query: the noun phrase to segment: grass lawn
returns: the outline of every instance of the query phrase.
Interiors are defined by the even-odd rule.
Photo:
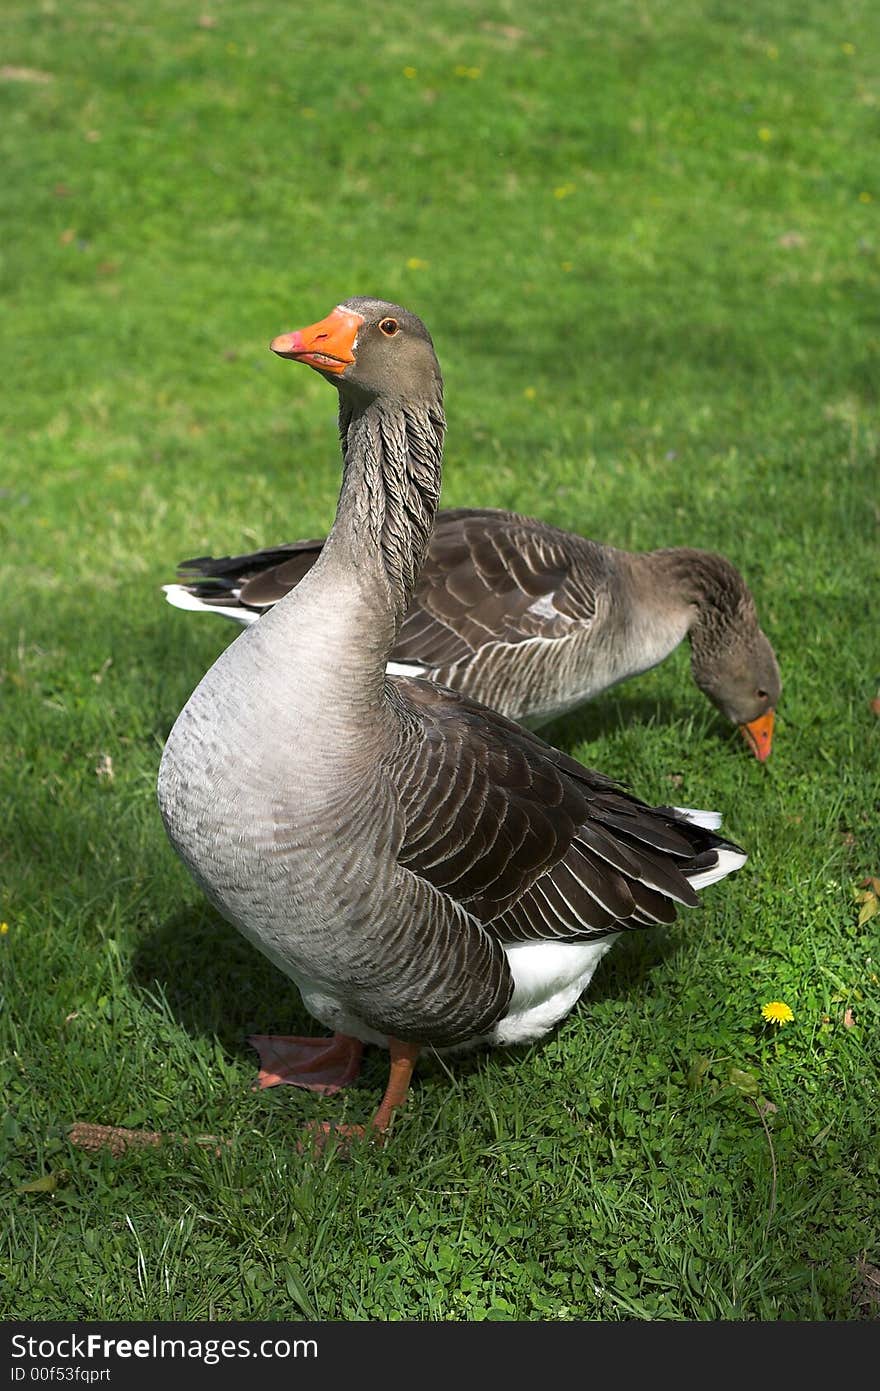
[[[860,881],[880,874],[877,631],[880,15],[871,0],[578,2],[284,5],[275,0],[9,2],[3,71],[3,429],[0,672],[2,1149],[0,1272],[3,1313],[17,1319],[865,1319],[878,1317],[880,925]],[[785,677],[773,758],[762,768],[692,686],[686,651],[550,729],[552,741],[651,799],[719,809],[750,861],[676,924],[617,944],[578,1007],[543,1044],[447,1064],[427,1056],[385,1151],[365,1147],[346,1162],[299,1157],[294,1138],[309,1117],[365,1119],[380,1097],[386,1060],[374,1050],[352,1092],[325,1100],[290,1087],[257,1094],[247,1033],[310,1029],[293,986],[211,911],[166,842],[154,795],[160,748],[187,695],[236,630],[166,606],[159,589],[182,557],[322,534],[332,522],[340,474],[332,392],[318,377],[272,358],[267,341],[360,292],[400,300],[427,320],[445,373],[449,422],[443,503],[511,507],[626,548],[688,544],[723,551],[748,578]],[[176,1142],[114,1158],[72,1148],[65,1135],[74,1120],[223,1138],[222,1152]],[[759,1013],[769,1000],[788,1002],[795,1020],[774,1032]]]

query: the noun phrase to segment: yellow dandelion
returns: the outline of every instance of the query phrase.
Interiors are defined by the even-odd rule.
[[[7,922],[3,921],[0,924],[0,936],[4,936],[8,934],[9,930],[9,926]]]
[[[460,64],[455,67],[454,71],[456,76],[466,78],[473,80],[478,79],[482,73],[482,69],[478,67],[473,67]]]
[[[847,55],[850,56],[854,55],[856,51],[856,46],[850,42],[846,42],[841,45],[842,52]]]
[[[774,61],[778,59],[779,51],[775,45],[771,44],[766,48],[766,53],[769,58]]]
[[[536,397],[536,389],[532,386],[524,388],[523,395],[526,400],[534,400]]]
[[[564,272],[568,272],[572,271],[573,267],[573,263],[570,261],[564,261],[561,263],[561,267]]]
[[[403,69],[403,74],[406,79],[414,79],[417,75],[417,68],[413,66],[405,66]]]
[[[773,133],[771,129],[765,126],[758,129],[758,138],[764,143],[770,142],[773,138]]]
[[[562,199],[571,195],[575,190],[575,185],[572,183],[567,183],[554,188],[554,197],[558,199]]]
[[[871,193],[866,191],[862,191],[859,195],[859,201],[864,204],[872,203],[873,199]]]
[[[308,106],[300,107],[300,115],[305,119],[314,119],[317,113],[315,109]]]
[[[762,1006],[761,1011],[762,1017],[766,1022],[781,1026],[794,1020],[794,1016],[792,1010],[787,1004],[781,1001],[771,1001]]]
[[[417,257],[409,257],[406,263],[408,270],[419,270],[427,268],[429,264],[427,261]]]

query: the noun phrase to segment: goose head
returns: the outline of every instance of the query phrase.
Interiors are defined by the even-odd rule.
[[[302,329],[279,335],[269,344],[272,351],[282,357],[307,364],[331,382],[345,397],[360,397],[367,403],[380,397],[412,402],[437,400],[442,393],[442,378],[430,335],[419,317],[399,305],[366,297],[356,297],[339,304],[321,321]]]
[[[694,681],[714,705],[732,722],[737,725],[759,762],[765,762],[770,755],[776,707],[781,693],[781,679],[778,665],[772,646],[760,628],[755,627],[710,655],[694,652],[692,664]]]

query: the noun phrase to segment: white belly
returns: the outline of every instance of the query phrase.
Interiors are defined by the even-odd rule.
[[[540,1038],[571,1010],[588,985],[599,962],[613,944],[618,933],[597,940],[577,942],[539,942],[506,946],[505,950],[514,979],[514,993],[507,1011],[487,1039],[490,1044],[524,1043]]]

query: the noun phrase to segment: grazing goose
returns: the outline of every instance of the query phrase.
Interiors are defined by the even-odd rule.
[[[759,625],[754,600],[739,572],[721,555],[685,547],[632,554],[552,527],[540,521],[499,510],[456,509],[439,512],[417,587],[392,649],[389,672],[422,676],[453,688],[534,729],[614,685],[659,664],[688,636],[694,682],[742,732],[760,762],[768,758],[781,683],[774,651]],[[234,557],[192,559],[179,566],[180,583],[162,586],[170,603],[178,607],[222,614],[247,626],[298,584],[318,558],[323,542],[311,539]]]
[[[159,770],[158,799],[170,841],[216,908],[295,982],[310,1013],[334,1033],[332,1038],[253,1039],[261,1054],[263,1086],[283,1081],[330,1093],[355,1076],[365,1041],[389,1047],[390,1081],[369,1130],[380,1137],[404,1097],[420,1049],[523,1042],[542,1036],[572,1008],[619,932],[674,921],[678,904],[697,905],[697,891],[741,866],[744,852],[716,834],[718,816],[646,804],[465,694],[418,678],[386,676],[386,663],[410,602],[431,533],[439,491],[444,421],[440,369],[421,320],[397,305],[355,297],[309,328],[280,336],[269,345],[277,355],[310,365],[337,388],[344,471],[336,519],[322,551],[300,583],[222,653],[192,694],[167,739]]]

